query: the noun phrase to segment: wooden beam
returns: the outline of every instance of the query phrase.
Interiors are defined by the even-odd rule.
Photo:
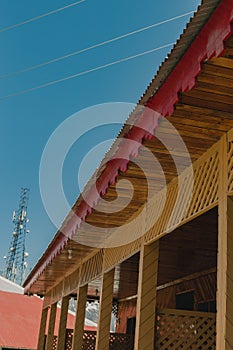
[[[166,283],[162,285],[158,285],[156,289],[158,290],[156,291],[162,290],[167,288],[172,287],[176,285],[181,284],[187,281],[189,281],[211,274],[216,273],[216,267],[196,273],[192,274],[176,280]],[[129,301],[136,299],[137,299],[137,295],[138,294],[134,295],[119,299],[118,300],[119,303]]]
[[[142,245],[140,253],[139,273],[138,286],[137,312],[136,315],[136,326],[135,339],[134,350],[154,350],[155,323],[156,313],[156,292],[158,269],[159,241],[155,241],[152,245]]]
[[[233,249],[233,201],[231,197],[226,197],[227,199],[223,203],[219,202],[219,223],[218,256],[217,285],[217,350],[233,349],[233,334],[232,332],[233,324],[233,259],[232,255]]]
[[[69,296],[66,296],[62,298],[61,310],[60,315],[59,329],[58,336],[57,350],[63,350],[65,349],[66,331],[67,316],[68,312],[69,300]]]
[[[216,269],[215,267],[213,268],[209,268],[211,269],[206,270],[196,273],[186,276],[183,277],[179,279],[171,281],[162,285],[157,286],[157,291],[160,290],[162,290],[185,282],[188,281],[192,280],[197,279],[200,277],[215,273],[216,273]]]
[[[48,308],[46,308],[42,310],[40,326],[38,341],[38,344],[37,349],[40,350],[44,350],[45,336],[46,327],[47,321]]]
[[[110,271],[103,274],[101,295],[100,304],[99,318],[97,334],[96,345],[96,350],[109,350],[109,345],[110,327],[112,307],[113,294],[114,276],[114,269],[110,270]]]
[[[219,159],[220,157],[219,176],[219,219],[218,250],[217,273],[217,320],[216,329],[217,333],[216,338],[216,349],[218,350],[233,349],[233,335],[232,331],[233,323],[233,277],[233,260],[232,256],[233,242],[233,203],[232,198],[227,196],[227,141],[225,136],[221,141],[221,145]]]
[[[49,321],[48,332],[46,342],[45,350],[53,350],[54,332],[56,318],[57,304],[58,303],[53,303],[50,309],[50,316]]]
[[[81,287],[80,288],[79,286],[77,303],[76,316],[74,330],[73,341],[72,346],[72,350],[82,350],[83,348],[83,336],[84,328],[85,316],[86,306],[87,296],[88,284],[85,285]]]

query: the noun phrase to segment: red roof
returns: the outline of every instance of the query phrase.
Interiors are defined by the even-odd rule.
[[[39,332],[40,320],[42,310],[43,300],[37,297],[0,291],[0,346],[35,349],[37,348],[37,341]],[[75,316],[69,313],[67,320],[67,328],[73,329]],[[60,313],[60,307],[57,311],[55,327],[55,336],[58,332]],[[86,330],[96,330],[95,327],[84,326]]]

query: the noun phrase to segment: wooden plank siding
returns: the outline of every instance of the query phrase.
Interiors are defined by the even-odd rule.
[[[88,286],[87,284],[79,288],[78,293],[78,295],[77,304],[75,322],[73,339],[72,346],[72,350],[81,350],[83,349],[82,345],[83,339],[84,330],[85,316],[86,309],[87,295]]]
[[[150,350],[154,350],[155,319],[156,305],[156,291],[158,271],[159,243],[157,240],[156,242],[151,245],[142,245],[140,253],[139,274],[138,289],[137,310],[137,314],[135,336],[135,341],[134,350],[141,350],[145,349]]]
[[[68,311],[69,301],[69,296],[64,296],[62,299],[60,316],[59,327],[57,343],[57,350],[64,350],[66,338],[66,327]]]
[[[48,307],[42,310],[41,317],[40,327],[39,332],[38,341],[37,350],[44,350],[45,337],[46,325],[47,323]]]
[[[46,343],[45,350],[53,350],[54,334],[55,325],[56,317],[57,307],[57,303],[55,303],[51,305],[50,309],[49,322],[48,329],[48,333],[46,339]]]
[[[112,307],[113,294],[114,276],[114,269],[111,270],[105,273],[103,273],[101,293],[100,304],[99,317],[97,334],[96,345],[96,350],[108,350],[109,348],[109,339],[110,327]]]
[[[221,156],[220,169],[219,203],[219,230],[218,259],[217,282],[217,349],[233,349],[233,337],[232,333],[233,321],[233,309],[232,305],[233,295],[233,285],[232,281],[233,271],[233,261],[232,257],[233,247],[233,202],[231,197],[228,197],[228,179],[227,164],[228,166],[227,157],[227,142],[226,137],[222,139],[220,152]]]

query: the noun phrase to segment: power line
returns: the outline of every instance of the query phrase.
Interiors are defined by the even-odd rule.
[[[118,60],[99,66],[71,75],[68,76],[63,78],[51,81],[44,84],[38,85],[34,87],[16,92],[2,97],[0,97],[0,101],[16,96],[21,95],[40,89],[62,82],[78,77],[84,75],[88,74],[92,72],[100,70],[120,63],[143,56],[170,46],[174,45],[174,43],[169,43],[162,46],[154,48],[155,49],[148,50],[141,53]]]
[[[77,5],[87,0],[80,0],[78,1],[65,6],[48,12],[37,16],[21,22],[17,23],[13,25],[11,25],[0,30],[0,33],[13,29],[17,27],[22,26],[29,23],[33,22],[40,19],[51,15],[62,11],[66,9]]]
[[[14,76],[43,67],[48,65],[80,54],[91,50],[96,48],[122,39],[136,34],[161,25],[175,20],[184,17],[188,15],[193,14],[193,11],[191,11],[162,21],[130,32],[113,38],[96,44],[80,50],[49,60],[36,65],[31,66],[11,73],[0,76],[0,79],[2,79]]]

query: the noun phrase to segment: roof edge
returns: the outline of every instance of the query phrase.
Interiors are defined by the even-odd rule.
[[[186,50],[180,59],[165,78],[158,90],[152,96],[149,87],[138,104],[142,103],[145,95],[147,98],[143,104],[155,112],[148,113],[148,109],[144,110],[134,126],[129,131],[124,137],[134,140],[142,145],[143,139],[149,139],[153,136],[154,130],[157,126],[160,115],[164,117],[173,113],[175,103],[178,101],[178,93],[187,91],[194,87],[196,77],[201,70],[201,63],[206,60],[214,56],[219,57],[222,53],[224,49],[224,41],[232,34],[231,23],[233,19],[233,13],[232,0],[223,0],[218,2],[216,8],[216,1],[212,1],[213,5],[209,14],[208,20],[198,29],[194,40],[185,43]],[[75,214],[68,214],[68,223],[65,219],[65,227],[62,227],[65,234],[58,231],[51,243],[31,272],[24,283],[25,292],[29,292],[31,287],[41,275],[45,269],[59,253],[80,226],[82,221],[85,221],[87,215],[91,213],[93,208],[98,201],[98,198],[94,198],[90,189],[88,193],[93,204],[92,208],[83,199],[76,210]],[[121,148],[117,159],[113,159],[108,161],[106,166],[98,179],[98,187],[100,188],[99,197],[105,194],[110,184],[115,184],[119,171],[125,172],[130,158],[138,153],[139,149],[124,150],[124,143],[121,143]],[[172,51],[174,52],[177,46],[183,46],[184,37],[190,30],[194,30],[190,24],[181,38]],[[205,0],[194,17],[199,16],[202,8],[207,2]],[[151,131],[149,132],[145,131],[145,125]],[[124,159],[119,158],[123,151]],[[171,61],[172,52],[169,57]]]

